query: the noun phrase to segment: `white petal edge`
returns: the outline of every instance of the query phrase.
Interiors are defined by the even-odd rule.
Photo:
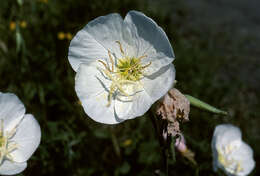
[[[116,124],[122,122],[122,120],[118,119],[115,114],[114,111],[114,101],[112,101],[110,106],[108,107],[107,108],[108,100],[108,90],[110,86],[111,82],[110,81],[105,79],[101,72],[96,68],[96,64],[89,65],[83,64],[81,64],[75,78],[75,89],[78,97],[82,104],[83,108],[87,115],[95,121],[100,123],[109,124]]]
[[[18,148],[10,153],[10,154],[13,158],[15,162],[24,162],[28,160],[35,151],[36,150],[40,143],[41,137],[41,130],[39,125],[36,119],[30,114],[26,114],[21,122],[17,128],[17,130],[15,134],[11,140],[17,143],[18,147]]]
[[[14,162],[12,162],[8,160],[4,160],[2,164],[0,166],[0,175],[13,175],[18,174],[25,170],[26,166],[27,168],[27,163],[25,162],[20,163]]]
[[[153,103],[159,99],[167,93],[173,86],[175,78],[175,69],[173,64],[170,64],[162,68],[158,71],[152,75],[148,76],[146,76],[141,80],[145,91],[149,95],[152,100]]]
[[[85,27],[77,33],[75,37],[72,40],[69,47],[68,59],[73,69],[77,72],[78,68],[81,63],[90,63],[98,59],[103,59],[108,58],[108,53],[106,49],[102,46],[102,44],[95,40],[95,38],[86,31]]]
[[[241,165],[243,169],[243,170],[236,175],[241,176],[242,176],[250,174],[252,170],[253,170],[255,166],[255,162],[253,158],[253,151],[251,147],[247,144],[244,142],[243,141],[238,150],[237,150],[233,153],[232,154],[232,158],[234,158],[236,160],[241,161]]]
[[[153,65],[158,69],[165,66],[171,63],[174,59],[175,58],[174,53],[168,38],[167,36],[161,27],[156,24],[153,20],[142,13],[137,11],[129,11],[124,20],[128,29],[129,32],[130,30],[131,36],[133,41],[132,42],[138,50],[137,55],[137,57],[144,56],[142,55],[147,55],[147,59],[143,59],[144,63],[149,63],[151,60]]]
[[[19,123],[22,119],[25,113],[25,108],[23,104],[15,94],[9,93],[0,93],[0,119],[3,119],[4,123],[4,129],[5,131],[9,131],[13,129],[15,126],[19,124]]]
[[[239,128],[233,125],[229,124],[223,124],[216,126],[213,137],[213,139],[215,142],[216,147],[226,146],[227,145],[233,141],[235,141],[242,140],[241,136],[241,132]]]
[[[147,112],[153,103],[153,102],[148,94],[144,91],[137,93],[134,97],[132,102],[123,102],[119,100],[115,100],[115,112],[119,119],[124,119],[122,120],[131,119],[144,115]]]
[[[128,52],[134,50],[131,47],[128,49],[129,46],[125,41],[123,37],[123,33],[126,34],[129,32],[125,29],[125,25],[123,20],[121,16],[117,13],[113,13],[105,16],[101,16],[95,19],[88,23],[84,29],[87,32],[98,42],[103,45],[103,47],[110,51],[111,51],[112,55],[116,56],[118,58],[122,57],[122,55],[120,51],[120,48],[116,41],[120,42],[123,48],[123,50]]]

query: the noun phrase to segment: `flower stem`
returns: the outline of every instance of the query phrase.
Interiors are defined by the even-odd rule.
[[[149,114],[151,118],[152,123],[154,127],[157,138],[158,136],[159,143],[161,147],[162,154],[164,162],[166,176],[168,176],[168,151],[166,143],[163,137],[163,125],[164,127],[163,123],[159,123],[157,119],[155,114],[154,114],[152,110],[149,110]]]
[[[112,127],[110,127],[111,138],[112,142],[116,155],[120,158],[121,158],[121,154],[119,145],[117,139],[115,135]]]

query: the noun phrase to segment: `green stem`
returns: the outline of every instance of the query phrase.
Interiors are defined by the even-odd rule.
[[[112,128],[111,126],[110,129],[112,143],[116,154],[119,158],[121,158],[121,154],[119,145],[116,137]]]
[[[156,116],[151,109],[150,111],[149,109],[149,115],[151,116],[151,120],[153,125],[156,132],[156,137],[157,135],[160,144],[163,157],[164,161],[166,176],[168,176],[168,151],[163,138],[162,133],[162,129],[161,129],[163,125],[159,123],[157,119],[156,120]]]

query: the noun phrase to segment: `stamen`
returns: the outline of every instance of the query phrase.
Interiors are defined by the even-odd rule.
[[[136,59],[140,60],[147,57],[147,55],[144,55],[139,57]]]
[[[13,137],[13,136],[16,132],[17,125],[16,127],[15,127],[10,131],[5,131],[4,133],[4,124],[3,119],[0,119],[0,166],[4,159],[10,159],[8,160],[13,161],[13,159],[11,155],[9,154],[13,151],[18,148],[18,144],[16,142],[9,140],[9,139]]]
[[[11,156],[9,152],[6,156],[6,158],[12,162],[14,162],[14,160],[12,156]]]
[[[9,133],[8,131],[6,135],[8,139],[12,138],[13,136],[16,132],[16,127],[14,127]]]
[[[112,65],[112,72],[114,72],[114,63],[113,59],[111,55],[111,53],[108,49],[108,53],[110,61]]]
[[[18,148],[18,144],[16,143],[12,143],[10,144],[9,142],[8,146],[7,153],[9,153]]]
[[[110,87],[109,95],[108,99],[109,101],[107,106],[109,106],[111,103],[112,94],[115,90],[114,91],[115,87],[119,89],[119,91],[123,93],[125,96],[129,96],[123,89],[121,85],[119,84],[122,84],[121,81],[119,81],[115,80],[111,74],[111,73],[106,70],[103,70],[106,75],[107,77],[108,75],[108,78],[112,81],[112,85]]]
[[[149,67],[152,63],[153,62],[149,62],[147,65],[140,67],[143,69]]]
[[[111,84],[110,89],[108,97],[108,104],[105,106],[109,107],[111,104],[112,95],[114,91],[115,86],[114,86],[112,82],[112,86]]]
[[[151,61],[146,65],[142,66],[141,63],[141,59],[148,57],[146,56],[148,55],[144,55],[137,58],[135,57],[130,57],[126,56],[121,43],[120,41],[115,41],[119,46],[120,51],[123,56],[122,58],[118,59],[118,61],[116,65],[115,66],[115,62],[113,59],[111,52],[108,50],[109,61],[105,62],[101,60],[97,60],[106,68],[101,68],[101,70],[107,78],[111,80],[111,84],[109,88],[108,97],[108,102],[107,106],[110,106],[111,104],[113,93],[118,90],[120,94],[129,97],[130,95],[124,90],[123,86],[127,84],[132,84],[137,85],[139,80],[140,80],[142,75],[144,74],[142,70],[146,68],[151,65]],[[137,93],[136,91],[134,94]],[[131,96],[133,96],[132,93]],[[111,68],[110,66],[111,63]]]
[[[98,62],[99,62],[104,65],[104,66],[107,70],[111,72],[110,68],[108,67],[106,63],[101,60],[98,60]]]
[[[3,135],[4,132],[2,131],[4,130],[3,125],[3,119],[0,119],[0,137],[3,137],[4,133]]]
[[[122,53],[124,57],[125,55],[125,53],[124,52],[121,44],[120,41],[116,41],[117,44],[118,42],[120,49],[121,53]]]

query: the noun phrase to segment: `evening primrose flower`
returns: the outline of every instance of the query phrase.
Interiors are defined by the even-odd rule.
[[[212,141],[213,159],[213,167],[216,172],[218,168],[222,169],[227,175],[232,176],[245,176],[249,174],[253,169],[255,165],[255,162],[253,158],[253,152],[250,146],[243,142],[241,138],[241,133],[240,129],[230,124],[225,124],[221,125],[218,125],[215,129]]]
[[[23,171],[27,166],[27,161],[31,156],[34,152],[40,143],[41,133],[39,124],[31,114],[25,114],[25,108],[21,101],[14,94],[8,93],[0,93],[0,175],[12,175],[17,174]]]
[[[73,69],[77,72],[75,80],[75,89],[78,96],[86,113],[95,121],[107,124],[114,124],[143,115],[149,109],[153,103],[163,96],[172,86],[175,79],[175,70],[173,65],[174,55],[171,45],[164,31],[152,19],[137,11],[130,11],[124,19],[117,13],[99,17],[90,22],[80,31],[76,35],[72,40],[70,44],[68,58]]]

